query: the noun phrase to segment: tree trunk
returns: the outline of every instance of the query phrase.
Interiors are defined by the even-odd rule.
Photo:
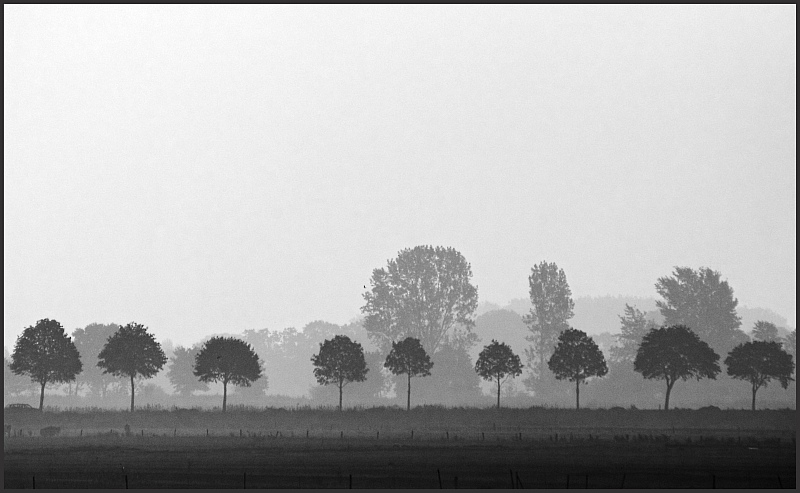
[[[222,411],[224,412],[226,411],[227,391],[227,380],[223,380],[223,402]]]
[[[500,409],[500,400],[501,384],[500,379],[498,376],[497,383],[498,387],[497,388],[497,409]]]
[[[134,375],[132,374],[130,375],[131,387],[131,406],[130,411],[134,413],[134,396],[135,392],[134,387]]]
[[[753,384],[752,389],[752,408],[751,406],[752,411],[756,411],[756,395],[758,388],[755,384]]]
[[[43,402],[45,389],[46,381],[43,381],[41,384],[41,390],[40,399],[39,410],[42,411],[43,409]]]
[[[409,371],[408,376],[408,380],[407,399],[407,411],[410,411],[410,405],[411,385],[411,375]]]
[[[342,405],[343,385],[343,381],[340,380],[339,385],[339,406],[338,406],[340,413],[342,410]]]
[[[579,399],[580,379],[576,380],[576,409],[580,410]]]
[[[672,385],[675,383],[668,380],[667,381],[667,388],[665,400],[665,404],[664,409],[665,411],[669,409],[669,404],[670,394],[672,387]]]

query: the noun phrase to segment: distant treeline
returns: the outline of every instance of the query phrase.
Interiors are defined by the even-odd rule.
[[[775,323],[786,323],[772,312],[738,308],[731,286],[713,269],[676,267],[672,275],[657,279],[656,290],[661,299],[612,297],[572,299],[565,273],[553,263],[542,262],[531,269],[529,298],[515,300],[505,309],[489,304],[478,305],[477,288],[470,283],[471,268],[461,254],[452,248],[422,246],[403,250],[383,268],[374,269],[360,318],[344,326],[316,320],[300,330],[289,328],[278,331],[266,329],[211,335],[189,347],[156,344],[165,364],[156,364],[145,373],[128,373],[104,362],[101,352],[122,328],[116,324],[91,324],[62,337],[59,347],[73,345],[79,356],[80,368],[39,374],[25,361],[19,338],[10,359],[5,357],[4,394],[5,402],[50,391],[58,405],[119,407],[135,385],[139,404],[217,406],[221,380],[210,373],[198,378],[195,362],[204,345],[215,336],[240,340],[257,355],[258,377],[249,379],[249,386],[232,385],[230,403],[262,406],[278,400],[336,405],[339,389],[318,384],[311,359],[324,342],[343,335],[363,346],[368,378],[347,384],[345,406],[372,406],[402,404],[408,382],[404,374],[393,375],[385,364],[394,343],[410,338],[417,339],[433,362],[430,376],[414,379],[413,398],[415,405],[484,406],[492,404],[490,393],[500,383],[482,380],[475,367],[480,353],[493,339],[506,344],[525,362],[522,377],[502,382],[503,405],[526,407],[532,405],[569,407],[582,383],[591,383],[581,393],[582,404],[591,407],[633,406],[656,409],[664,400],[664,384],[656,377],[644,379],[641,371],[634,371],[634,361],[645,334],[659,327],[684,325],[716,353],[721,364],[734,348],[755,340],[772,341],[795,358],[795,332]],[[714,379],[689,380],[676,386],[672,401],[678,406],[747,407],[747,384],[729,377],[722,364]],[[598,347],[606,370],[585,374],[554,371],[551,360],[558,344],[570,345],[561,339],[573,327],[595,336],[575,339]],[[760,391],[760,402],[767,407],[795,407],[795,384],[791,377],[786,390],[775,384]],[[747,328],[742,321],[755,313],[762,317]],[[609,312],[616,307],[616,327],[610,327]],[[135,323],[146,337],[145,327]]]

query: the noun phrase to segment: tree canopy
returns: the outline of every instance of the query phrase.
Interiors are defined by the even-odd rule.
[[[452,248],[425,246],[400,251],[396,259],[389,260],[386,268],[375,269],[372,274],[370,291],[364,294],[365,304],[360,310],[365,314],[364,325],[370,337],[383,352],[389,351],[391,342],[409,337],[418,338],[429,354],[435,354],[450,332],[450,340],[469,336],[474,325],[474,313],[477,307],[477,288],[470,283],[472,274],[470,265],[459,252]]]
[[[75,329],[71,335],[85,365],[83,372],[78,375],[76,382],[76,395],[81,383],[86,383],[93,394],[105,397],[109,386],[120,382],[117,378],[110,374],[106,373],[97,365],[99,355],[109,338],[121,327],[114,323],[106,324],[92,323],[83,328]]]
[[[736,379],[747,381],[751,383],[752,397],[752,410],[755,410],[756,394],[759,388],[767,386],[770,381],[774,379],[780,381],[782,387],[786,389],[790,381],[794,381],[792,377],[795,367],[792,355],[783,350],[780,342],[758,340],[738,345],[731,351],[725,361],[728,375]]]
[[[656,327],[655,323],[647,319],[646,313],[626,303],[625,305],[624,314],[619,316],[621,324],[621,330],[617,337],[618,345],[611,348],[610,352],[613,360],[618,361],[633,362],[639,347],[645,334],[650,330]]]
[[[666,384],[665,410],[669,410],[669,403],[670,393],[676,381],[680,379],[685,380],[692,378],[699,380],[703,378],[715,379],[720,370],[717,362],[720,358],[708,344],[700,339],[698,335],[688,327],[680,325],[651,329],[644,337],[634,361],[634,371],[641,373],[644,378],[649,379],[664,380]]]
[[[568,320],[573,317],[574,303],[564,271],[555,264],[543,261],[531,269],[531,273],[528,279],[529,283],[529,293],[532,306],[528,315],[523,318],[530,332],[526,339],[532,344],[526,351],[528,363],[533,372],[532,379],[527,381],[526,385],[533,390],[536,380],[544,375],[546,367],[546,356],[555,343],[559,334],[565,330],[569,329]]]
[[[736,311],[738,301],[733,295],[733,290],[726,281],[722,281],[720,273],[709,268],[702,267],[696,271],[687,267],[676,267],[672,276],[659,278],[655,286],[658,293],[663,299],[656,303],[665,318],[664,324],[668,326],[683,325],[689,327],[719,353],[725,354],[736,345],[750,340],[746,334],[739,329],[742,320]]]
[[[332,339],[320,343],[319,353],[312,356],[311,360],[314,366],[313,374],[320,385],[336,384],[339,389],[339,410],[342,411],[342,400],[343,388],[350,382],[358,382],[366,380],[368,370],[362,346],[345,335],[337,335]]]
[[[196,356],[193,373],[202,382],[221,382],[223,386],[223,403],[222,410],[226,412],[227,396],[227,385],[231,383],[237,386],[247,387],[262,376],[262,367],[258,356],[253,350],[250,345],[239,339],[231,337],[213,337],[205,342]]]
[[[519,356],[515,355],[510,347],[504,343],[500,343],[493,339],[481,352],[475,365],[475,370],[483,379],[497,382],[497,408],[500,409],[500,398],[501,386],[505,379],[515,377],[521,375],[523,366],[520,360]]]
[[[553,354],[548,361],[548,367],[555,375],[558,380],[566,379],[576,383],[576,408],[580,408],[579,400],[580,384],[590,377],[602,377],[609,372],[602,352],[592,338],[582,331],[571,328],[562,332],[558,338],[558,343]]]
[[[191,396],[196,391],[206,391],[210,388],[207,383],[200,380],[194,375],[194,367],[197,354],[200,352],[200,346],[195,346],[190,348],[186,348],[182,346],[178,346],[173,350],[173,355],[169,357],[169,365],[167,375],[170,382],[178,394],[185,397]]]
[[[30,326],[24,329],[22,334],[17,338],[12,355],[12,361],[8,368],[16,375],[26,375],[41,386],[39,409],[43,409],[44,390],[47,383],[68,382],[73,381],[82,370],[83,365],[80,359],[80,354],[71,339],[57,320],[43,319],[37,322],[35,326]]]
[[[754,325],[752,333],[753,339],[760,341],[777,341],[779,337],[779,332],[777,326],[773,323],[759,319]]]
[[[129,377],[131,385],[131,412],[133,412],[135,394],[134,379],[138,376],[146,379],[155,376],[163,367],[167,360],[166,356],[153,335],[147,332],[147,328],[141,324],[131,322],[117,330],[107,341],[99,355],[97,366],[104,369],[104,373],[112,374],[118,377]]]
[[[396,375],[406,374],[408,379],[407,402],[407,410],[410,410],[411,380],[412,377],[422,377],[429,376],[433,363],[424,348],[419,339],[408,337],[399,342],[393,342],[391,351],[387,356],[384,366]]]

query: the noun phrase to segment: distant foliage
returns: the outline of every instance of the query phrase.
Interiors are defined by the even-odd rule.
[[[782,344],[785,351],[792,355],[794,361],[796,361],[796,328],[785,338]]]
[[[580,409],[580,384],[585,382],[588,378],[605,376],[608,371],[604,356],[592,338],[582,331],[570,328],[559,335],[558,343],[552,356],[548,361],[548,367],[555,375],[557,379],[561,380],[565,379],[576,383],[576,408]]]
[[[156,375],[163,367],[167,359],[160,345],[152,334],[148,333],[146,327],[141,324],[131,322],[118,330],[110,337],[99,355],[98,367],[103,368],[104,372],[119,377],[129,377],[131,386],[131,413],[134,409],[135,390],[134,383],[135,378],[140,377],[147,379]]]
[[[703,378],[715,379],[720,370],[717,362],[720,358],[708,344],[700,339],[690,328],[682,325],[676,325],[652,330],[645,335],[634,362],[634,370],[647,379],[664,380],[667,385],[664,410],[669,410],[669,396],[674,385],[679,379],[686,380],[693,377],[699,380]]]
[[[86,383],[94,395],[105,398],[109,387],[119,383],[119,379],[113,375],[104,372],[97,364],[99,360],[99,355],[109,338],[121,327],[116,323],[106,324],[92,323],[83,328],[75,329],[72,334],[73,339],[84,364],[84,369],[76,378],[76,394],[80,393],[80,385]]]
[[[778,328],[775,324],[767,321],[759,320],[754,325],[752,333],[753,339],[760,341],[777,341],[779,336]]]
[[[17,339],[12,356],[10,370],[17,375],[26,375],[41,386],[39,409],[43,410],[44,390],[47,383],[67,382],[73,381],[82,370],[80,355],[75,345],[57,320],[43,319],[38,321],[36,325],[27,327]]]
[[[214,337],[205,342],[196,356],[193,374],[202,382],[221,382],[223,386],[223,413],[226,409],[227,401],[227,385],[231,383],[237,386],[247,387],[262,376],[262,368],[258,357],[249,344],[239,339],[230,337]]]
[[[353,341],[348,336],[338,335],[330,340],[326,340],[320,344],[319,353],[312,356],[311,360],[314,366],[313,374],[320,385],[337,385],[339,389],[339,410],[342,411],[342,400],[343,388],[350,382],[365,381],[368,371],[362,345]]]
[[[574,304],[571,291],[564,272],[556,264],[543,261],[532,268],[529,278],[529,293],[532,306],[528,315],[523,318],[528,327],[530,333],[526,339],[532,344],[526,351],[529,366],[532,371],[531,379],[525,381],[530,390],[536,390],[536,380],[544,376],[546,369],[546,358],[561,332],[569,328],[568,320],[573,317]]]
[[[725,354],[736,345],[748,341],[749,337],[739,329],[742,321],[736,310],[738,301],[733,295],[733,290],[726,281],[722,281],[720,273],[708,268],[701,268],[696,271],[687,267],[676,267],[673,276],[659,278],[656,284],[656,290],[664,299],[656,302],[665,318],[665,326],[683,325],[692,328],[699,336],[718,352]]]
[[[779,342],[758,340],[759,341],[748,342],[735,347],[729,354],[725,361],[727,372],[733,378],[750,382],[752,391],[752,410],[755,410],[756,394],[759,388],[766,387],[772,379],[780,381],[782,387],[786,389],[790,381],[793,381],[792,375],[795,369],[792,355],[783,350]]]
[[[639,347],[645,334],[650,330],[657,327],[654,322],[648,320],[646,313],[632,306],[625,304],[624,315],[619,316],[621,324],[621,331],[617,336],[618,346],[612,347],[610,351],[612,359],[616,361],[626,361],[632,363],[636,356]]]
[[[172,355],[169,359],[169,365],[167,375],[170,382],[178,394],[184,397],[191,396],[195,391],[206,392],[209,388],[207,383],[199,380],[194,374],[194,369],[196,357],[200,351],[200,346],[195,346],[191,348],[186,348],[182,346],[177,346],[174,350]]]
[[[507,344],[492,340],[490,344],[483,348],[475,365],[475,370],[480,376],[486,380],[497,382],[497,408],[500,409],[500,399],[502,383],[508,378],[513,378],[522,374],[523,366],[519,357],[512,350]]]
[[[385,361],[385,367],[389,369],[395,375],[407,375],[408,384],[407,393],[407,410],[410,410],[411,380],[412,377],[422,377],[429,376],[433,363],[421,343],[419,339],[409,337],[399,342],[392,342],[392,348]]]
[[[400,251],[397,258],[389,260],[387,268],[374,269],[371,280],[371,291],[364,294],[365,304],[361,309],[365,316],[364,325],[371,338],[384,353],[389,351],[392,342],[409,337],[417,338],[429,354],[435,354],[449,334],[451,340],[470,336],[474,323],[474,314],[477,307],[477,289],[470,281],[472,274],[470,265],[459,252],[452,248],[425,246]]]

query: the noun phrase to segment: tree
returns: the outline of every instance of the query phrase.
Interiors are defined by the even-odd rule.
[[[796,362],[796,329],[789,333],[785,338],[782,344],[785,351],[787,351],[793,358]]]
[[[103,372],[97,364],[99,355],[109,338],[121,327],[115,323],[107,324],[92,323],[83,328],[75,329],[72,333],[72,337],[85,365],[83,372],[76,378],[76,396],[81,383],[86,383],[94,394],[105,398],[108,386],[119,381],[112,375]]]
[[[407,410],[410,410],[411,378],[416,376],[421,377],[429,376],[433,364],[421,343],[419,339],[408,337],[398,343],[392,342],[392,348],[385,361],[384,366],[390,370],[395,375],[407,374],[408,381],[407,398]]]
[[[579,394],[580,384],[590,377],[603,377],[609,372],[603,354],[592,338],[582,331],[571,328],[564,331],[559,335],[558,343],[552,356],[548,361],[549,368],[559,380],[566,379],[576,383],[576,409],[579,409]]]
[[[247,387],[262,376],[262,368],[259,358],[250,345],[239,339],[231,337],[213,337],[205,342],[196,357],[193,373],[202,382],[223,382],[223,402],[222,411],[226,412],[227,396],[227,384],[231,383],[237,386]]]
[[[472,274],[470,265],[459,252],[452,248],[425,246],[400,251],[397,258],[389,261],[386,269],[374,269],[370,283],[372,287],[371,291],[364,294],[365,304],[360,310],[366,315],[363,324],[369,335],[382,352],[386,352],[393,341],[411,337],[418,339],[429,354],[436,353],[449,331],[461,330],[470,333],[474,325],[473,317],[477,304],[477,288],[470,283]]]
[[[611,348],[611,355],[613,360],[618,361],[632,362],[635,358],[643,337],[650,330],[656,327],[655,323],[648,319],[646,313],[625,303],[624,315],[619,316],[621,324],[621,331],[617,338],[619,345]]]
[[[754,325],[752,333],[753,338],[760,341],[778,341],[778,329],[776,325],[768,321],[758,320]]]
[[[544,375],[545,361],[546,354],[554,344],[559,334],[565,330],[569,329],[568,320],[573,317],[574,304],[564,271],[555,264],[543,261],[531,269],[531,273],[529,277],[529,293],[532,306],[528,315],[523,318],[531,334],[525,338],[532,344],[526,351],[528,363],[533,372],[532,379],[525,383],[530,387],[534,387],[536,379],[540,379]]]
[[[249,386],[242,386],[236,389],[236,394],[241,398],[241,402],[259,405],[258,404],[263,403],[266,393],[269,388],[269,380],[265,373],[265,368],[263,360],[259,360],[259,367],[261,371],[261,377],[254,381],[253,380]]]
[[[650,330],[644,337],[634,361],[634,371],[642,374],[645,379],[665,380],[667,386],[664,410],[669,410],[669,400],[671,391],[676,381],[680,379],[685,380],[692,377],[698,380],[702,378],[716,379],[716,375],[721,371],[717,362],[720,358],[708,344],[700,339],[690,328],[682,325],[677,325]]]
[[[198,345],[191,348],[186,348],[182,346],[177,346],[174,350],[173,354],[169,359],[170,362],[167,374],[168,379],[175,389],[178,394],[184,397],[189,397],[196,391],[207,391],[210,387],[204,382],[199,380],[194,374],[194,368],[196,357],[200,350],[200,346]]]
[[[500,343],[493,339],[491,343],[483,348],[475,365],[475,370],[483,379],[497,382],[497,409],[500,409],[500,395],[502,383],[508,378],[513,378],[520,375],[523,367],[521,362],[519,356],[515,355],[510,347],[504,343]]]
[[[339,392],[339,411],[342,411],[342,399],[343,389],[348,383],[364,381],[368,372],[362,346],[343,335],[337,335],[332,339],[320,343],[319,353],[312,356],[311,361],[315,367],[313,373],[319,384],[324,385],[334,384],[338,386]]]
[[[138,376],[146,379],[155,376],[163,367],[167,359],[160,345],[142,324],[132,322],[120,328],[108,339],[99,356],[98,367],[103,368],[104,372],[120,377],[129,377],[131,386],[131,412],[134,412],[134,402],[135,394],[134,379]]]
[[[41,386],[39,410],[43,410],[43,403],[45,386],[49,383],[65,383],[75,380],[76,375],[82,371],[82,364],[80,360],[80,355],[73,342],[57,320],[43,319],[38,321],[36,325],[25,328],[21,336],[17,338],[13,353],[10,368],[15,375],[26,375]]]
[[[657,292],[665,299],[655,302],[665,318],[664,324],[668,326],[683,325],[691,328],[716,351],[725,354],[736,345],[749,340],[746,334],[739,329],[742,321],[736,311],[738,300],[733,297],[733,290],[726,281],[721,281],[719,272],[703,267],[696,271],[687,267],[675,267],[673,277],[660,277],[655,285]]]
[[[738,345],[731,351],[725,361],[728,375],[736,379],[745,380],[751,383],[752,395],[752,410],[755,411],[756,393],[761,386],[765,387],[773,379],[779,380],[785,390],[788,386],[789,382],[793,380],[792,376],[795,367],[792,356],[781,348],[781,343],[774,341],[768,341],[759,340]]]

